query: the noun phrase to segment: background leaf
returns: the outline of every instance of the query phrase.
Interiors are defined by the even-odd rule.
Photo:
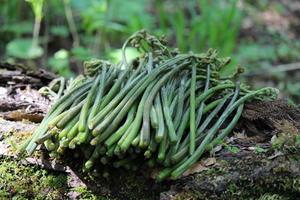
[[[34,48],[32,46],[32,40],[30,39],[14,39],[7,44],[6,49],[7,53],[12,56],[19,58],[26,59],[34,59],[42,56],[44,51],[43,52],[43,48],[39,46]]]

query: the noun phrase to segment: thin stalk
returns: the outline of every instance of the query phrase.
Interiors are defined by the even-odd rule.
[[[176,66],[174,66],[174,68],[162,77],[155,85],[151,91],[151,93],[150,93],[146,103],[145,104],[143,114],[143,129],[142,136],[143,140],[142,143],[139,144],[143,146],[148,146],[148,145],[150,141],[150,110],[153,103],[153,101],[157,93],[162,86],[174,73],[178,72],[178,70],[184,67],[191,62],[187,61],[186,61]]]
[[[85,129],[87,123],[88,115],[88,111],[90,107],[93,102],[92,102],[98,86],[100,84],[101,76],[99,75],[97,75],[91,88],[85,100],[81,110],[80,115],[79,122],[78,131],[82,132],[86,130]]]
[[[98,111],[101,104],[101,101],[104,95],[105,84],[107,71],[107,64],[104,62],[102,67],[101,74],[100,84],[99,85],[97,95],[94,103],[92,107],[92,110],[89,116],[88,117],[88,121],[89,121],[95,116]]]
[[[163,88],[161,92],[163,108],[164,116],[165,121],[167,126],[169,138],[168,136],[169,141],[170,139],[170,144],[173,145],[175,144],[177,140],[177,136],[176,135],[174,126],[170,113],[170,111],[167,99],[167,93]]]
[[[34,150],[37,146],[34,141],[39,137],[46,133],[48,129],[47,124],[56,116],[66,109],[80,94],[91,86],[91,82],[90,81],[86,81],[86,82],[77,87],[72,89],[67,93],[53,105],[49,111],[44,118],[42,122],[38,128],[33,135],[29,138],[21,145],[17,151],[18,155],[23,153],[26,149],[28,153],[28,155],[32,154]]]
[[[189,123],[190,129],[190,134],[189,132],[190,140],[190,147],[189,152],[191,156],[193,154],[195,150],[196,124],[195,125],[196,117],[196,104],[195,99],[196,81],[196,66],[194,59],[192,62],[192,71],[190,96],[190,125]]]
[[[136,109],[137,107],[137,103],[135,103],[131,108],[129,112],[128,113],[126,120],[122,126],[113,134],[104,142],[104,145],[108,148],[109,148],[121,138],[132,123],[135,116]]]
[[[232,111],[247,100],[252,98],[256,96],[258,94],[262,92],[266,92],[274,91],[274,89],[272,88],[264,88],[262,89],[246,95],[242,97],[234,103],[222,114],[214,125],[209,131],[204,139],[193,155],[183,164],[175,170],[172,173],[172,177],[176,178],[178,177],[192,165],[201,157],[206,147],[211,141],[213,137],[219,129],[222,124]]]
[[[154,105],[152,106],[155,106],[156,111],[158,119],[158,128],[156,130],[155,137],[155,141],[158,143],[160,143],[163,139],[165,131],[165,121],[164,121],[162,105],[161,106],[160,91],[155,97],[154,101]]]

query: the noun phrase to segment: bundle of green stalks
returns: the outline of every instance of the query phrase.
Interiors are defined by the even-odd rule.
[[[64,156],[70,149],[74,149],[75,156],[82,156],[84,160],[83,171],[89,172],[95,176],[99,175],[108,176],[108,169],[112,166],[135,170],[146,164],[150,167],[159,166],[163,169],[157,175],[157,180],[161,181],[169,177],[177,178],[193,165],[205,152],[227,136],[238,121],[245,101],[276,99],[278,92],[275,88],[265,88],[255,91],[250,91],[246,86],[235,81],[238,75],[245,70],[237,65],[231,77],[222,77],[220,70],[229,63],[230,58],[219,58],[217,50],[209,49],[207,53],[199,54],[190,53],[182,55],[178,50],[168,51],[165,37],[157,38],[149,34],[144,30],[140,30],[129,38],[123,46],[123,59],[117,64],[102,60],[93,60],[85,63],[85,78],[81,80],[59,98],[49,111],[36,131],[18,150],[19,154],[26,152],[31,155],[39,144],[44,144],[52,157]],[[141,56],[128,62],[125,55],[126,48],[129,42],[141,52]]]

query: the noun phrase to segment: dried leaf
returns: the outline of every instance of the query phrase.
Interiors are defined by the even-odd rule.
[[[146,171],[144,174],[146,176],[151,178],[156,179],[156,178],[158,174],[163,168],[161,167],[152,167],[154,168],[150,168],[147,170]]]
[[[267,158],[269,159],[273,159],[280,156],[284,155],[284,153],[280,151],[277,152],[273,155]]]
[[[43,119],[44,118],[44,114],[35,113],[31,114],[30,113],[26,113],[24,109],[20,109],[22,110],[17,110],[5,112],[0,112],[0,116],[4,119],[8,120],[17,121],[28,120],[32,122],[40,123]]]
[[[296,143],[300,133],[299,132],[296,126],[292,123],[284,119],[280,120],[276,120],[278,121],[274,122],[274,126],[282,133],[279,133],[276,137],[276,135],[271,138],[271,144],[276,144],[280,143],[289,146],[295,146]]]
[[[212,165],[216,163],[216,159],[212,157],[208,158],[202,161],[202,162],[204,166],[208,166]]]
[[[281,133],[279,134],[277,135],[279,136],[274,135],[271,139],[271,144],[275,144],[279,143],[283,144],[287,146],[295,146],[296,140],[297,142],[298,135],[294,134]]]
[[[292,123],[284,119],[280,120],[277,120],[274,124],[275,127],[280,131],[287,134],[287,135],[292,134],[299,134],[299,132],[296,126]]]
[[[221,144],[216,145],[213,149],[214,154],[215,153],[220,151],[221,150],[223,145]]]
[[[234,134],[234,136],[232,137],[240,139],[241,138],[247,138],[247,134],[246,136],[244,129],[242,132],[233,132]]]
[[[256,147],[252,147],[254,146],[250,147],[247,147],[247,150],[254,151]]]
[[[240,138],[239,139],[239,140],[251,142],[258,143],[263,142],[266,140],[258,136],[252,136],[254,137]]]
[[[191,174],[197,173],[203,171],[210,169],[208,168],[201,164],[203,163],[200,161],[198,162],[197,162],[182,174],[179,178],[187,176]]]
[[[248,140],[248,136],[246,134],[244,130],[241,132],[233,132],[234,134],[232,137],[228,138],[225,139],[227,140],[224,140],[226,144],[228,144],[232,142],[235,142],[233,141],[237,139],[240,140]]]
[[[197,162],[182,174],[179,178],[181,178],[189,175],[192,174],[207,170],[210,168],[205,167],[202,161],[198,161],[200,162]],[[150,168],[148,173],[150,178],[156,179],[156,178],[158,174],[163,168],[159,167]],[[215,158],[209,158],[206,165],[211,165],[215,163]]]

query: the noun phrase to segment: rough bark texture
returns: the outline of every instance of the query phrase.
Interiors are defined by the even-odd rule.
[[[207,171],[193,175],[184,179],[173,182],[170,191],[163,193],[166,199],[181,199],[185,198],[196,199],[257,199],[262,198],[268,194],[271,196],[277,196],[281,199],[295,199],[299,198],[300,192],[300,178],[299,180],[300,171],[298,159],[299,159],[298,153],[296,149],[287,149],[279,151],[271,148],[265,153],[244,152],[233,154],[232,153],[225,156],[217,156],[217,162]],[[272,158],[272,154],[276,156],[276,151],[285,153],[277,153],[280,156]],[[174,190],[176,191],[174,195]]]
[[[52,73],[48,72],[44,70],[38,70],[37,72],[25,69],[25,68],[19,65],[13,65],[6,63],[0,63],[0,69],[4,69],[8,71],[0,71],[0,116],[5,119],[17,121],[21,121],[24,119],[35,122],[41,122],[45,114],[49,109],[52,103],[47,99],[39,94],[38,91],[41,87],[46,86],[55,78],[59,77]]]
[[[31,70],[17,64],[1,63],[0,64],[0,69],[4,69],[8,71],[1,71],[0,76],[0,85],[15,84],[21,83],[25,85],[25,84],[29,84],[33,86],[40,87],[44,86],[48,84],[54,79],[58,77],[56,74],[47,71],[42,69],[36,70]]]

